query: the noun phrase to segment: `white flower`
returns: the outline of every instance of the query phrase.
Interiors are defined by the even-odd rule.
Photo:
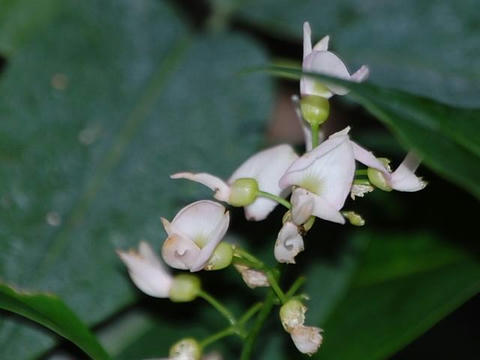
[[[281,263],[288,263],[295,264],[295,256],[300,252],[304,250],[304,244],[303,239],[301,235],[297,226],[293,222],[287,221],[282,227],[278,235],[275,245],[274,250],[274,254],[277,261]]]
[[[295,345],[299,351],[307,355],[311,355],[317,352],[321,344],[322,344],[323,338],[321,334],[322,330],[318,327],[306,326],[302,325],[294,328],[290,333],[292,339]]]
[[[295,185],[304,190],[294,189],[292,215],[295,222],[300,223],[312,215],[326,220],[344,224],[345,220],[339,211],[343,206],[351,187],[355,171],[355,159],[353,149],[348,135],[349,127],[332,135],[325,141],[313,150],[305,154],[293,163],[281,179],[279,183],[282,188]],[[310,215],[304,209],[312,209]],[[302,216],[296,216],[297,211]],[[299,190],[302,194],[296,194]],[[297,210],[302,207],[302,211]]]
[[[131,250],[127,252],[117,250],[117,253],[128,269],[129,274],[132,280],[139,289],[145,293],[154,297],[165,298],[169,297],[169,293],[174,279],[163,265],[148,243],[144,241],[140,242],[138,252],[134,250]]]
[[[215,191],[214,196],[217,200],[229,202],[231,191],[231,186],[236,180],[244,178],[252,178],[257,181],[259,189],[273,194],[279,196],[286,197],[290,191],[289,187],[281,189],[277,182],[287,169],[298,157],[290,145],[283,144],[262,151],[257,153],[248,159],[235,171],[227,182],[215,176],[205,173],[197,173],[183,172],[172,175],[171,178],[176,179],[183,178],[198,182],[206,186]],[[258,221],[265,219],[272,210],[276,207],[277,203],[269,198],[258,197],[254,202],[245,207],[245,214],[247,219]]]
[[[415,172],[421,161],[414,153],[410,151],[395,171],[391,172],[390,167],[378,159],[370,152],[353,143],[354,145],[355,155],[358,160],[370,168],[369,171],[369,178],[373,184],[386,191],[394,190],[408,192],[415,192],[423,189],[428,184],[420,178],[416,176]]]
[[[305,22],[303,26],[304,35],[303,44],[303,59],[302,70],[305,72],[314,72],[353,81],[360,82],[367,78],[369,71],[368,67],[364,65],[351,76],[342,60],[333,53],[328,50],[329,36],[324,36],[312,49],[311,34],[311,29],[309,23]],[[334,85],[324,85],[309,77],[302,77],[300,84],[300,91],[302,96],[309,95],[314,95],[329,98],[335,94],[340,95],[344,95],[349,92],[341,87]]]
[[[229,212],[220,204],[212,201],[202,200],[191,204],[180,210],[171,223],[162,218],[162,222],[167,233],[168,237],[163,244],[162,253],[163,259],[169,266],[179,269],[188,269],[193,272],[203,269],[211,256],[227,231],[229,223]]]

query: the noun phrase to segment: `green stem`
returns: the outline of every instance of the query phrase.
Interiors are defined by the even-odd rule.
[[[236,334],[235,328],[232,326],[218,332],[209,336],[200,342],[200,346],[203,348],[225,337],[230,336]]]
[[[302,276],[298,278],[297,278],[290,288],[287,292],[286,295],[287,299],[288,299],[294,295],[301,286],[305,283],[306,279],[306,278]]]
[[[260,302],[255,304],[247,310],[243,316],[239,319],[238,324],[239,326],[244,324],[254,315],[262,308],[263,304],[263,303]]]
[[[217,311],[223,315],[232,326],[235,326],[237,322],[235,316],[223,305],[212,296],[207,293],[203,290],[201,290],[198,295],[198,296],[202,298],[212,305]]]
[[[266,270],[266,275],[270,284],[271,287],[283,305],[287,300],[287,298],[284,293],[281,289],[277,281],[275,276],[271,270]]]
[[[368,169],[360,169],[355,171],[355,175],[368,175]]]
[[[371,185],[370,181],[367,179],[354,179],[353,183],[359,185]]]
[[[257,318],[250,333],[246,339],[244,343],[240,360],[250,360],[253,350],[254,345],[258,335],[263,325],[271,311],[274,305],[274,301],[276,296],[274,290],[269,290],[268,294]]]
[[[245,260],[245,262],[251,264],[253,268],[258,269],[264,269],[265,267],[264,263],[260,260],[245,250],[241,248],[237,247],[235,247],[234,252],[234,256],[238,257],[241,261]]]
[[[311,128],[312,144],[312,149],[315,149],[318,145],[318,141],[319,135],[318,137],[319,128],[319,124],[311,124]]]
[[[290,202],[284,199],[283,198],[270,193],[259,190],[257,194],[259,196],[265,197],[275,201],[282,205],[288,209],[292,208]]]

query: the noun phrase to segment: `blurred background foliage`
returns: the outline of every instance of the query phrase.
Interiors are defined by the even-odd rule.
[[[441,176],[424,166],[419,171],[431,184],[420,193],[374,193],[346,206],[359,212],[368,220],[364,229],[319,222],[305,240],[307,248],[283,281],[287,284],[300,274],[308,276],[305,290],[311,297],[308,323],[325,328],[325,342],[315,359],[346,359],[479,358],[478,339],[480,272],[477,235],[478,193],[478,110],[452,107],[480,108],[480,17],[475,0],[447,1],[406,1],[222,0],[201,1],[123,0],[85,1],[65,0],[0,0],[0,237],[0,279],[25,290],[53,292],[99,335],[101,343],[116,360],[164,356],[173,341],[187,335],[202,337],[222,328],[224,322],[202,302],[182,305],[147,298],[134,289],[113,250],[131,247],[144,238],[159,248],[164,238],[159,216],[170,218],[187,202],[211,196],[195,184],[169,181],[168,175],[182,169],[201,170],[227,177],[246,157],[264,146],[283,141],[302,142],[288,95],[298,92],[297,83],[277,80],[263,73],[241,73],[246,68],[270,63],[274,59],[300,60],[302,21],[311,21],[315,39],[330,33],[333,47],[352,69],[366,62],[371,68],[371,82],[378,86],[403,90],[451,105],[450,124],[437,136],[416,136],[416,146],[434,152],[451,139],[470,152],[468,159],[442,152],[442,168],[427,162]],[[5,310],[0,317],[0,359],[81,358],[86,355],[48,331]],[[397,164],[405,152],[405,136],[415,136],[415,128],[407,126],[393,136],[378,121],[348,98],[335,99],[327,131],[339,130],[347,123],[352,124],[354,138],[380,155],[390,156]],[[272,261],[272,247],[282,216],[280,208],[265,223],[246,223],[241,212],[235,209],[229,239]],[[262,290],[249,292],[232,269],[202,275],[205,285],[239,312],[264,295]],[[274,314],[261,334],[256,359],[301,359]],[[22,293],[12,296],[7,288],[0,296],[3,309],[11,298],[38,308],[32,319],[43,314],[39,302]],[[240,344],[234,338],[212,347],[221,350],[227,360],[237,358]],[[414,103],[433,114],[424,101],[416,97]],[[461,124],[465,136],[458,136],[454,121]],[[457,172],[468,178],[468,184],[457,180]],[[392,106],[392,118],[402,112]],[[55,301],[50,308],[64,308]],[[470,299],[462,308],[445,317]],[[80,325],[71,331],[83,332]]]

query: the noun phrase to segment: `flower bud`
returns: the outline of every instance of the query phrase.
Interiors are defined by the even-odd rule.
[[[225,268],[231,264],[233,256],[233,250],[231,244],[225,242],[221,242],[216,248],[204,269],[207,270],[219,270]]]
[[[321,329],[317,327],[305,326],[301,325],[294,328],[290,333],[292,339],[295,345],[299,351],[307,355],[311,355],[317,352],[323,340],[321,333]]]
[[[236,270],[241,274],[242,278],[248,287],[252,289],[258,287],[269,287],[270,284],[267,277],[263,271],[252,269],[245,265],[239,264],[234,264]]]
[[[305,314],[307,309],[305,305],[303,305],[299,300],[293,299],[285,303],[280,309],[280,317],[282,325],[287,332],[291,332],[295,328],[304,324],[305,318]]]
[[[230,204],[233,206],[240,207],[247,206],[251,204],[256,200],[257,196],[259,190],[257,181],[253,178],[239,178],[232,183],[230,190],[230,194],[228,202]]]
[[[304,119],[312,126],[316,125],[316,126],[320,125],[326,121],[329,115],[330,110],[329,103],[328,99],[318,96],[311,95],[302,97],[300,104],[301,112]]]
[[[361,226],[365,225],[365,221],[362,217],[362,216],[352,211],[346,211],[342,212],[342,214],[345,218],[349,220],[350,224],[354,225],[355,226]]]
[[[387,178],[386,178],[384,173],[376,169],[372,168],[368,168],[367,173],[368,178],[371,184],[384,191],[388,192],[392,191],[392,188],[388,182]],[[383,163],[384,163],[388,170],[390,170],[389,166],[390,160],[389,160],[385,158],[377,158]]]
[[[193,301],[197,296],[201,289],[201,284],[199,278],[193,275],[187,274],[182,274],[174,277],[171,288],[169,293],[169,297],[171,301],[176,302],[186,302]]]
[[[191,338],[186,338],[179,341],[173,345],[170,349],[169,355],[169,359],[174,360],[200,360],[201,354],[201,347],[195,339]]]

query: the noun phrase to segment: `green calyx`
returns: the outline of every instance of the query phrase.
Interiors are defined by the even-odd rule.
[[[223,269],[227,267],[232,263],[233,255],[233,249],[230,244],[225,242],[221,242],[216,248],[204,269],[205,270],[218,270]]]
[[[186,338],[181,340],[176,343],[170,348],[169,357],[171,359],[183,359],[200,360],[202,351],[200,345],[195,339],[191,338]]]
[[[201,283],[198,277],[194,275],[186,274],[181,274],[174,277],[171,288],[169,293],[169,297],[171,301],[176,302],[189,302],[194,300],[198,295],[201,289]]]
[[[376,169],[372,168],[368,168],[367,173],[368,178],[371,184],[380,189],[388,192],[392,191],[392,188],[389,184],[387,178],[386,178],[384,173]],[[379,158],[380,161],[385,164],[385,165],[388,169],[389,167],[390,160],[389,160],[385,158]]]
[[[291,299],[284,304],[280,309],[279,315],[282,325],[287,332],[291,331],[294,328],[303,324],[305,320],[305,314],[307,309],[305,305],[300,301],[296,299]]]
[[[253,203],[256,199],[258,194],[259,188],[256,179],[252,178],[238,178],[231,186],[231,191],[230,196],[228,201],[232,206],[241,207],[249,205]]]
[[[328,117],[330,112],[330,108],[328,99],[318,96],[311,96],[303,96],[300,102],[300,107],[303,118],[312,126],[318,126],[322,124],[326,121]]]

